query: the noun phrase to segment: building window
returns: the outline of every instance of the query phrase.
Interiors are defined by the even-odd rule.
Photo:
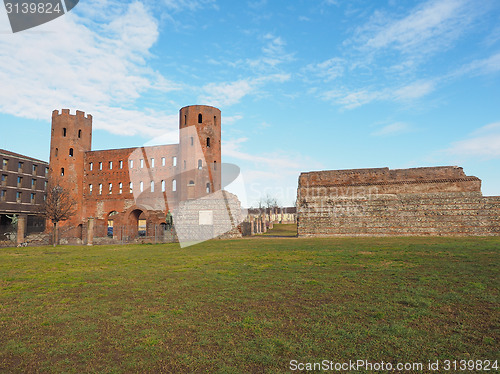
[[[184,115],[184,124],[186,127],[187,123],[187,115]]]
[[[150,186],[151,193],[152,192],[154,192],[154,181],[151,181]]]
[[[91,184],[89,184],[89,194],[92,195],[93,187],[93,185]]]
[[[184,160],[184,169],[186,169],[187,165],[186,167],[187,163],[186,165],[186,160]]]
[[[7,170],[8,168],[8,161],[10,160],[6,159],[3,159],[3,163],[2,168],[3,170]]]
[[[48,185],[48,181],[44,181],[44,190],[46,190]]]
[[[129,184],[129,193],[131,193],[132,195],[133,191],[133,184],[131,181]]]
[[[32,179],[31,186],[32,189],[36,189],[36,184],[37,180],[36,179]]]
[[[162,166],[165,166],[166,162],[166,161],[165,157],[162,157]]]
[[[122,194],[123,189],[123,185],[120,181],[119,186],[119,194]]]
[[[102,170],[103,164],[102,166],[102,162],[99,162],[99,170]]]
[[[6,186],[7,184],[7,180],[8,176],[4,174],[2,174],[1,179],[1,184],[2,186]]]
[[[130,160],[130,169],[132,169],[134,165],[134,164],[133,160]]]
[[[21,203],[22,201],[22,194],[21,192],[17,192],[16,195],[16,201],[17,203]]]
[[[82,130],[80,128],[78,131],[78,138],[82,138],[81,137]]]
[[[193,185],[196,183],[192,180],[190,180],[189,183],[189,185]]]
[[[198,123],[202,123],[202,115],[201,112],[198,116]]]
[[[61,176],[64,176],[64,172],[65,172],[63,167],[62,169],[61,167]]]
[[[109,163],[109,169],[112,170],[113,168],[113,163],[111,160]]]
[[[119,163],[119,168],[122,169],[123,169],[123,161],[120,160]]]
[[[207,137],[206,142],[206,146],[209,147],[210,147],[210,137]]]
[[[177,157],[175,156],[173,157],[172,158],[172,166],[176,167],[177,165]]]
[[[218,124],[217,123],[217,118],[218,117],[214,116],[214,125]]]
[[[214,170],[217,170],[217,161],[214,161]]]
[[[144,188],[143,183],[141,180],[140,185],[140,192],[143,192],[143,186]]]
[[[151,158],[151,166],[149,167],[154,168],[155,166],[155,159],[153,158]]]
[[[19,162],[18,165],[18,172],[21,173],[23,172],[23,162]]]
[[[198,169],[201,170],[202,168],[202,161],[200,158],[198,161]]]
[[[176,192],[176,182],[175,178],[172,182],[172,191],[175,192]]]
[[[17,187],[22,187],[22,182],[23,178],[22,177],[18,177],[17,180]]]
[[[162,180],[161,183],[161,191],[164,192],[165,192],[166,188],[166,185],[164,180]]]
[[[58,157],[58,148],[55,148],[55,157]]]
[[[206,192],[209,193],[210,193],[210,183],[207,183],[206,186]]]
[[[109,186],[108,191],[109,189],[109,194],[112,194],[112,183],[109,183],[108,188]]]
[[[90,171],[94,170],[93,169],[93,164],[91,161],[89,165]]]
[[[47,176],[49,172],[49,168],[47,166],[45,169],[45,175]]]
[[[143,168],[144,166],[144,159],[140,159],[140,168]]]
[[[37,171],[37,165],[33,164],[32,167],[32,174],[35,175],[36,175]]]
[[[69,151],[69,156],[72,157],[73,157],[73,148],[70,148]]]
[[[65,128],[63,128],[63,137],[66,137],[67,133],[67,129]]]
[[[192,147],[194,144],[194,138],[192,137],[190,137],[190,142]]]
[[[102,193],[102,184],[99,184],[99,195],[103,194]]]
[[[36,197],[35,193],[31,193],[30,197],[30,201],[32,205],[33,204],[35,203],[35,199]]]
[[[0,201],[5,201],[6,199],[7,191],[5,190],[1,190],[0,193]]]

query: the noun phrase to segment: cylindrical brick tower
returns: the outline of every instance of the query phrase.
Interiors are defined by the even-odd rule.
[[[180,109],[179,125],[180,131],[179,190],[179,200],[195,199],[221,189],[221,111],[215,107],[200,105],[193,105],[184,107]]]
[[[86,115],[81,111],[76,111],[76,115],[71,115],[69,109],[63,109],[61,115],[58,110],[54,110],[52,114],[52,121],[49,174],[49,180],[60,185],[69,191],[77,204],[76,214],[65,224],[77,225],[82,222],[83,185],[85,152],[91,151],[92,127],[92,115]]]

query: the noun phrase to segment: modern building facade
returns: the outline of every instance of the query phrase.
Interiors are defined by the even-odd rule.
[[[37,215],[40,207],[44,200],[48,181],[49,164],[45,162],[37,159],[0,149],[0,241],[6,240],[6,234],[16,230],[12,224],[17,222],[24,227],[22,233],[42,232],[45,228],[45,220]]]

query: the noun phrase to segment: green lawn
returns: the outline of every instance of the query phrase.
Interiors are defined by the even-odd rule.
[[[415,238],[289,239],[261,238],[257,240],[211,241],[183,249],[175,244],[84,247],[0,248],[0,372],[14,373],[45,372],[83,373],[161,372],[258,373],[289,372],[290,360],[305,362],[363,360],[374,362],[424,362],[448,359],[498,360],[500,340],[500,238]]]
[[[297,235],[297,224],[273,224],[273,229],[269,230],[265,233],[259,235],[268,236],[289,237],[296,237]]]

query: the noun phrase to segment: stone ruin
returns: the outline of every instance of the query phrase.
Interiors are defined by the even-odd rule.
[[[428,167],[393,170],[386,168],[321,171],[302,173],[299,178],[297,197],[298,236],[417,236],[433,235],[458,236],[500,235],[500,197],[484,197],[481,192],[481,180],[473,176],[467,176],[462,168],[454,166]]]

